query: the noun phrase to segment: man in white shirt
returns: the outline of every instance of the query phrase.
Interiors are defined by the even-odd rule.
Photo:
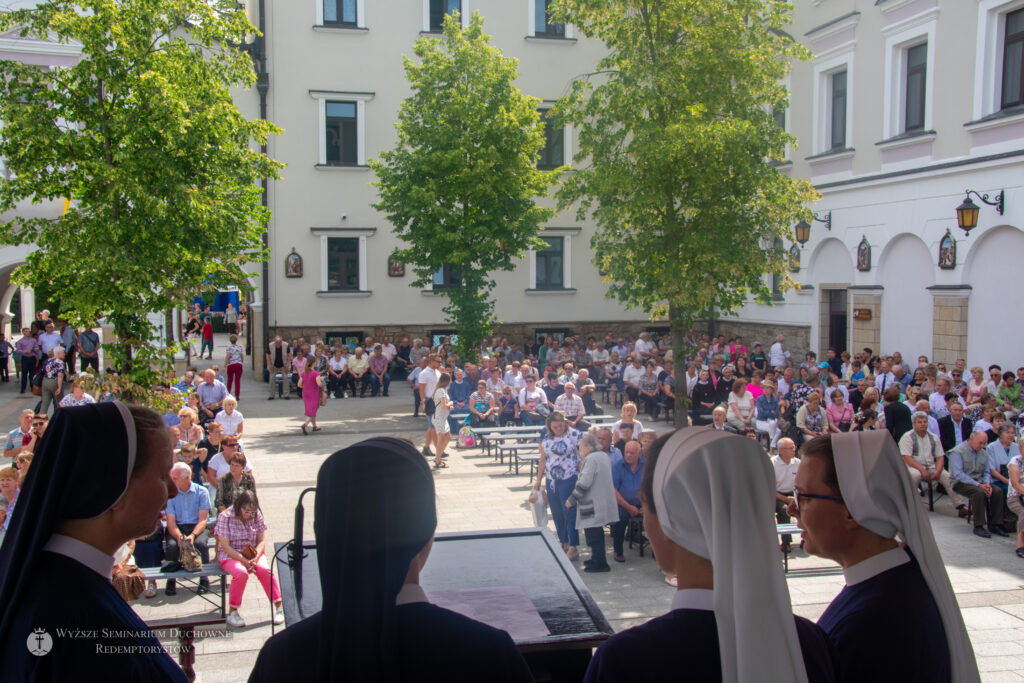
[[[880,395],[883,395],[885,390],[890,386],[897,381],[894,375],[890,370],[891,367],[889,361],[882,361],[880,371],[875,380],[875,386],[878,390]]]
[[[634,351],[644,360],[650,357],[652,350],[656,348],[656,346],[650,339],[650,334],[644,331],[634,345]]]
[[[623,368],[622,377],[625,391],[630,400],[634,402],[638,401],[639,391],[639,384],[641,376],[645,374],[641,359],[638,355],[634,355],[631,362]]]
[[[782,373],[777,382],[778,386],[778,393],[781,399],[782,398],[788,397],[793,381],[794,374],[792,368],[787,367]]]
[[[907,465],[912,486],[916,489],[921,482],[938,481],[946,490],[960,517],[965,517],[969,514],[963,497],[954,491],[949,472],[944,469],[945,456],[938,437],[928,431],[928,412],[918,411],[913,414],[913,430],[906,432],[899,441],[899,451]]]
[[[47,355],[51,349],[61,345],[62,340],[60,334],[54,330],[54,324],[51,322],[47,322],[45,328],[45,332],[38,334],[38,340],[43,354]]]
[[[776,342],[769,348],[769,362],[771,366],[776,368],[786,366],[790,353],[783,349],[782,344],[784,337],[781,333],[776,337]]]
[[[775,508],[777,523],[783,524],[791,522],[787,511],[789,504],[793,502],[794,484],[800,461],[796,456],[796,449],[795,442],[787,437],[783,437],[777,442],[778,455],[770,457],[775,474],[776,485],[775,490]],[[786,553],[791,551],[792,535],[784,534],[781,539],[781,550]]]
[[[595,369],[601,369],[609,360],[610,356],[610,352],[607,350],[603,341],[598,341],[595,348],[590,351],[591,360]]]
[[[949,415],[949,411],[947,406],[946,395],[951,392],[951,377],[944,373],[937,375],[936,382],[936,390],[930,394],[928,398],[930,414],[937,420]],[[964,405],[962,399],[958,398],[959,402]]]
[[[427,424],[425,442],[422,452],[424,456],[430,458],[433,454],[430,449],[431,444],[436,444],[436,432],[433,425],[433,411],[426,411],[427,400],[431,399],[439,379],[440,356],[435,353],[428,355],[428,366],[419,373],[417,380],[417,386],[424,408]]]

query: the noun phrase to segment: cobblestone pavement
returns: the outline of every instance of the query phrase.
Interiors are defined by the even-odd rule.
[[[331,400],[320,411],[321,432],[304,436],[300,431],[302,404],[300,399],[267,401],[265,384],[254,383],[248,374],[243,381],[239,409],[245,417],[244,445],[255,470],[260,499],[269,527],[270,543],[290,539],[297,496],[304,488],[314,485],[319,466],[330,453],[373,435],[385,434],[406,437],[422,445],[425,426],[424,418],[412,419],[412,394],[404,382],[393,383],[390,397]],[[970,534],[968,526],[956,517],[946,497],[939,498],[930,519],[966,621],[985,682],[1024,681],[1024,562],[1015,556],[1013,539],[981,539]],[[498,529],[532,526],[531,515],[525,504],[530,478],[524,469],[518,476],[477,449],[459,451],[450,446],[450,468],[436,473],[439,531]],[[642,557],[627,547],[625,564],[613,562],[610,574],[581,574],[604,613],[617,631],[666,612],[672,593],[648,552]],[[224,637],[207,637],[196,640],[198,682],[207,683],[245,681],[263,643],[271,634],[269,601],[256,580],[249,583],[241,610],[248,626],[227,631]],[[842,574],[834,564],[796,552],[790,563],[788,585],[796,613],[815,620],[843,586]],[[157,598],[140,598],[132,605],[145,620],[202,613],[208,605],[181,588],[175,597],[164,596],[162,583]],[[28,397],[18,397],[13,383],[0,385],[0,425],[13,429],[19,411],[36,403]],[[306,513],[306,538],[312,538],[312,513]],[[653,426],[662,432],[667,427],[661,421]],[[306,509],[311,510],[312,501],[307,496]]]

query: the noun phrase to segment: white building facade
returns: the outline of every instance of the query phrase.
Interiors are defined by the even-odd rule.
[[[395,145],[395,126],[400,102],[410,94],[401,56],[413,56],[413,44],[418,38],[438,34],[443,12],[458,8],[467,24],[471,12],[480,10],[493,45],[519,60],[519,89],[542,100],[541,109],[548,108],[569,89],[572,79],[593,69],[603,51],[603,45],[577,36],[572,27],[546,23],[544,0],[264,0],[268,86],[267,116],[285,131],[270,141],[269,155],[287,164],[279,180],[271,182],[267,199],[274,216],[269,228],[270,259],[265,323],[268,334],[319,336],[330,338],[405,333],[424,336],[447,331],[442,310],[447,300],[431,289],[412,288],[412,270],[392,269],[389,256],[405,244],[393,235],[391,225],[371,205],[379,199],[368,162]],[[607,299],[589,246],[593,226],[564,211],[544,226],[542,236],[551,247],[522,260],[514,271],[496,274],[496,310],[503,334],[530,336],[544,330],[579,332],[585,324],[626,329],[647,324],[644,316]],[[542,161],[553,167],[572,159],[575,132],[568,128],[550,131]],[[253,332],[260,328],[262,291],[255,294]],[[258,0],[252,0],[251,15],[258,22]],[[249,116],[254,113],[250,102],[239,102]],[[443,273],[438,273],[437,286],[444,286]]]
[[[791,156],[789,173],[811,180],[822,194],[807,244],[800,251],[800,271],[791,274],[802,290],[785,294],[774,306],[746,305],[737,322],[722,321],[723,333],[732,325],[766,340],[778,327],[792,331],[806,329],[810,347],[823,355],[828,346],[888,353],[899,351],[913,361],[920,354],[947,363],[964,357],[971,366],[995,363],[1014,370],[1024,359],[1017,341],[1024,336],[1024,321],[1014,287],[1024,259],[1024,0],[861,0],[797,0],[792,35],[813,50],[813,60],[795,66],[790,78],[791,98],[785,125],[800,141]],[[1002,202],[1002,213],[971,195],[980,208],[977,227],[968,234],[958,228],[956,212],[968,189]]]
[[[1024,260],[1024,0],[797,0],[792,35],[814,52],[812,61],[796,64],[788,81],[792,95],[784,126],[799,139],[785,170],[814,183],[823,196],[813,211],[829,223],[814,221],[794,278],[802,289],[779,294],[773,307],[749,303],[734,317],[715,322],[716,331],[766,343],[782,330],[792,350],[863,347],[950,362],[962,356],[972,364],[1020,364],[1014,341],[1024,335],[1024,321],[1013,298],[1018,262]],[[445,331],[442,296],[410,286],[413,274],[391,269],[388,256],[401,245],[384,217],[370,206],[378,199],[368,161],[394,145],[398,105],[409,93],[401,61],[419,37],[437,32],[444,11],[481,12],[494,45],[519,60],[519,88],[549,105],[566,92],[572,79],[593,69],[604,46],[544,21],[544,0],[264,0],[268,81],[267,116],[285,130],[270,142],[269,154],[288,165],[268,191],[270,264],[253,304],[253,343],[260,345],[259,333],[335,337],[404,333],[428,335]],[[643,315],[608,299],[588,246],[594,225],[563,212],[545,226],[546,253],[528,255],[513,272],[497,274],[496,311],[505,334],[529,336],[546,330],[589,333],[608,329],[635,331],[651,325]],[[956,211],[968,190],[1003,199],[1003,212],[980,202],[978,226],[967,235],[957,227]],[[569,128],[550,132],[544,159],[554,164],[572,159],[576,133]],[[238,101],[248,115],[256,114],[250,97]],[[260,0],[250,0],[254,22]]]

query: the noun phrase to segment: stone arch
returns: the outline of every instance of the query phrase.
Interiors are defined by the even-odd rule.
[[[933,345],[933,298],[927,288],[933,285],[935,280],[935,267],[928,246],[916,234],[902,233],[889,240],[885,245],[878,261],[877,283],[883,286],[880,310],[880,350],[887,354],[899,350],[905,358],[915,358],[920,354],[931,356]]]
[[[968,302],[967,348],[969,365],[988,365],[996,362],[1006,368],[1015,369],[1022,364],[1019,340],[1024,338],[1024,317],[1018,314],[1017,298],[1019,290],[1014,281],[1020,270],[1020,257],[1024,252],[1024,231],[1014,226],[1004,225],[989,229],[977,237],[972,236],[959,243],[969,242],[970,246],[964,262],[963,281],[972,287]]]

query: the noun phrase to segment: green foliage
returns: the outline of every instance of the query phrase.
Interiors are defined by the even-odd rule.
[[[555,19],[573,23],[584,35],[602,40],[610,51],[593,74],[575,82],[570,93],[559,102],[558,113],[579,128],[578,172],[566,178],[558,194],[560,207],[577,206],[579,217],[592,214],[598,227],[592,241],[596,264],[605,275],[610,297],[659,317],[667,314],[675,332],[686,328],[699,318],[735,311],[748,295],[768,304],[772,293],[763,276],[773,273],[789,281],[783,249],[774,246],[775,238],[791,238],[791,225],[808,214],[804,206],[818,197],[809,182],[790,178],[778,169],[787,147],[797,141],[778,127],[771,110],[785,110],[789,95],[782,83],[793,59],[806,59],[809,53],[783,32],[792,5],[774,0],[558,0]],[[676,349],[677,363],[683,363],[685,348]],[[675,333],[674,342],[680,345],[683,335]]]
[[[543,173],[535,167],[544,144],[544,127],[538,112],[539,99],[524,95],[514,84],[518,63],[488,44],[480,14],[474,11],[469,27],[463,30],[457,13],[445,18],[442,38],[421,38],[413,47],[420,65],[405,57],[405,70],[413,92],[400,106],[397,146],[372,162],[381,199],[374,207],[384,213],[408,247],[396,253],[400,259],[412,265],[416,288],[430,284],[435,273],[447,264],[460,277],[460,285],[439,290],[449,299],[444,313],[459,332],[459,357],[467,359],[478,353],[479,342],[489,334],[494,322],[491,272],[511,269],[526,250],[545,246],[537,237],[540,225],[554,215],[553,210],[535,205],[563,169]]]
[[[0,152],[13,176],[0,184],[0,211],[12,212],[13,218],[0,226],[0,242],[8,244],[34,243],[39,247],[16,272],[16,281],[30,285],[43,281],[61,299],[62,315],[77,324],[90,324],[103,315],[114,327],[121,344],[141,349],[152,343],[153,330],[145,315],[184,305],[195,291],[232,285],[247,287],[245,264],[264,259],[261,237],[270,213],[262,207],[259,179],[276,176],[280,165],[253,149],[279,130],[268,121],[248,121],[234,106],[229,87],[253,85],[255,78],[250,58],[237,47],[255,30],[234,0],[47,0],[35,8],[7,12],[0,17],[0,29],[26,37],[81,44],[82,58],[74,67],[47,69],[11,61],[0,61],[3,77],[0,83]],[[33,218],[16,215],[19,204],[73,198],[70,210],[60,218]]]

